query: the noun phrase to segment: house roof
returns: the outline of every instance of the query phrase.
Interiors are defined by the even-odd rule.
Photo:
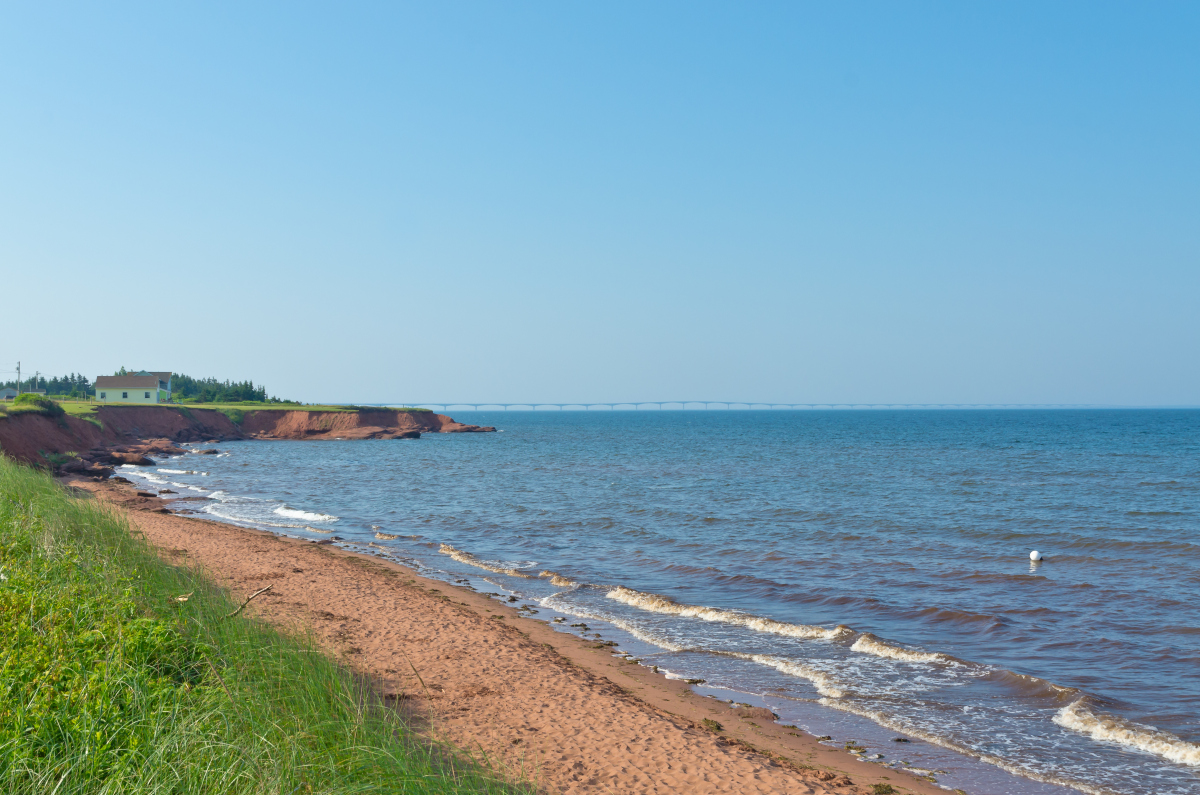
[[[96,389],[112,389],[133,388],[158,389],[160,380],[157,375],[146,376],[126,375],[124,376],[97,376],[95,384]]]
[[[158,377],[162,381],[168,383],[170,382],[172,374],[171,372],[167,372],[147,371],[143,370],[136,373],[129,373],[129,375],[145,376],[150,375]]]

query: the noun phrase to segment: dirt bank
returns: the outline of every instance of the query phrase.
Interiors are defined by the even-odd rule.
[[[937,785],[857,759],[791,727],[778,725],[767,709],[741,708],[697,694],[685,683],[626,660],[611,647],[552,630],[548,624],[479,593],[421,577],[401,566],[330,546],[167,513],[173,503],[137,494],[132,487],[83,481],[75,484],[123,508],[136,528],[172,562],[200,566],[242,598],[271,585],[248,609],[262,619],[292,630],[311,631],[326,650],[380,684],[389,700],[409,712],[425,729],[491,761],[498,769],[536,781],[541,792],[578,794],[755,793],[865,795],[877,792],[944,794]]]
[[[461,424],[446,415],[424,412],[363,409],[355,412],[314,412],[298,410],[259,410],[246,413],[240,427],[244,434],[257,438],[296,439],[325,439],[336,438],[349,439],[404,438],[423,433],[488,432],[495,428]]]
[[[365,410],[341,412],[266,409],[226,413],[211,409],[169,406],[101,406],[90,416],[95,422],[68,415],[55,418],[33,413],[20,413],[0,417],[0,451],[12,458],[36,465],[53,465],[61,455],[107,452],[150,453],[150,441],[188,442],[237,439],[371,439],[418,438],[423,433],[489,432],[495,428],[462,424],[443,414],[390,410]]]

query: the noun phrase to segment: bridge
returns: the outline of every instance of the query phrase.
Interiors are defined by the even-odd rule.
[[[686,400],[680,401],[605,402],[589,403],[508,403],[486,402],[424,402],[380,405],[403,405],[447,411],[452,409],[493,410],[593,410],[711,410],[713,406],[720,410],[924,410],[935,409],[939,410],[1024,409],[1092,409],[1117,407],[1088,404],[1027,404],[1005,403],[973,404],[951,403],[770,403],[764,402]]]

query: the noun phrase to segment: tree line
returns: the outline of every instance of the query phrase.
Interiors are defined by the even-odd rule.
[[[221,380],[214,377],[195,378],[182,374],[173,374],[171,384],[173,401],[185,401],[191,403],[255,402],[272,403],[294,403],[269,395],[265,386],[257,385],[251,380],[241,381]],[[94,382],[81,375],[74,373],[60,377],[41,377],[21,380],[20,391],[43,390],[50,395],[81,399],[96,396]],[[17,381],[0,382],[0,388],[8,387],[17,388]],[[131,372],[123,367],[112,375],[127,375]]]

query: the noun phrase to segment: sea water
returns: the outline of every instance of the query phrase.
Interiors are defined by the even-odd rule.
[[[768,705],[786,722],[855,748],[878,764],[906,768],[974,794],[1072,792],[1172,795],[1200,792],[1200,411],[749,411],[465,412],[456,419],[499,427],[496,434],[427,435],[416,441],[224,442],[221,456],[186,455],[122,473],[200,499],[176,504],[212,518],[308,538],[330,538],[418,568],[424,574],[512,595],[569,631],[618,640],[620,649],[674,677],[702,680],[699,691],[730,701]]]

